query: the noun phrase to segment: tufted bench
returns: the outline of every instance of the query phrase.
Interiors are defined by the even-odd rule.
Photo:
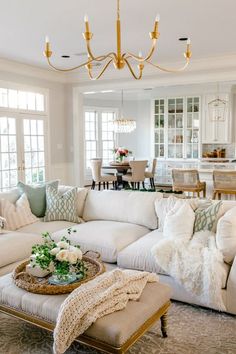
[[[161,329],[163,337],[167,337],[167,326],[166,317],[170,302],[171,290],[169,286],[159,283],[148,283],[138,301],[129,301],[125,309],[108,315],[99,319],[82,335],[77,338],[78,342],[100,350],[107,353],[125,353],[159,318],[161,321]],[[41,295],[30,293],[17,287],[13,282],[11,274],[0,277],[0,311],[18,318],[40,327],[53,331],[61,303],[64,301],[67,295]]]

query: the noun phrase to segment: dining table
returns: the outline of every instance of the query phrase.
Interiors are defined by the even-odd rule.
[[[116,170],[117,172],[118,189],[122,189],[124,187],[124,183],[122,180],[122,176],[126,174],[131,169],[130,165],[128,161],[118,162],[120,161],[112,161],[107,165],[103,165],[102,168],[104,170]]]

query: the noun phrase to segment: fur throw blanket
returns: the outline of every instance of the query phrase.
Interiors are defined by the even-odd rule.
[[[227,272],[224,266],[223,256],[216,246],[215,234],[209,231],[201,231],[194,234],[191,240],[186,240],[175,238],[170,238],[162,240],[152,248],[152,252],[158,265],[171,276],[187,290],[192,294],[204,305],[215,308],[215,309],[225,311],[225,306],[222,297],[222,279],[227,278]]]
[[[111,313],[125,308],[129,300],[138,300],[147,282],[154,282],[158,281],[158,276],[152,273],[129,270],[124,270],[116,269],[112,271],[104,273],[93,280],[82,285],[71,293],[62,304],[60,308],[54,333],[54,353],[60,354],[65,352],[70,345],[79,335],[83,333],[99,318]]]

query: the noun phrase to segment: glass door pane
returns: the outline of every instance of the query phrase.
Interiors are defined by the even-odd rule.
[[[164,157],[165,155],[164,135],[165,115],[165,103],[164,99],[157,99],[159,100],[155,100],[154,105],[155,105],[154,110],[155,115],[154,138],[154,145],[155,143],[154,149],[155,157],[159,158],[160,157]]]
[[[172,98],[167,100],[168,108],[168,158],[183,158],[184,144],[184,98]]]
[[[0,190],[6,190],[16,186],[18,181],[18,172],[17,151],[17,147],[16,124],[16,119],[14,118],[0,116],[0,121]]]
[[[187,147],[186,151],[187,151],[186,157],[189,158],[198,158],[199,156],[199,138],[200,106],[200,101],[199,97],[188,97],[187,100],[187,120],[186,141]]]
[[[35,183],[39,183],[45,181],[45,169],[46,165],[45,160],[45,132],[44,123],[43,119],[23,119],[23,128],[24,146],[23,150],[24,152],[23,167],[25,182],[29,184]]]
[[[97,112],[95,111],[86,111],[85,114],[85,166],[87,170],[90,166],[90,160],[97,157]]]

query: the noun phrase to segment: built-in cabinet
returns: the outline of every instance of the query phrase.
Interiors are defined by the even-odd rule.
[[[191,158],[197,159],[199,156],[200,145],[199,144],[200,114],[200,97],[178,97],[174,98],[162,98],[154,100],[154,153],[155,157],[160,158],[174,159]]]
[[[202,143],[209,144],[227,144],[232,142],[231,108],[230,94],[220,94],[219,96],[215,95],[206,95],[204,98],[204,118],[202,122]],[[209,103],[214,101],[218,99],[218,98],[226,102],[225,107],[222,108],[222,111],[219,111],[219,114],[212,114],[212,113],[209,107]],[[214,105],[212,105],[211,109],[214,109]]]

